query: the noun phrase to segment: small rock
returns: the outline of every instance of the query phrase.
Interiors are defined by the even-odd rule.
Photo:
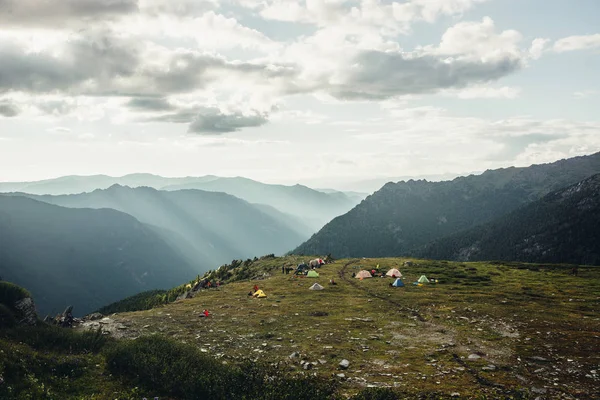
[[[348,360],[344,359],[339,363],[339,367],[342,369],[346,369],[348,368],[350,363],[349,362]]]
[[[297,352],[292,352],[294,353],[290,354],[289,358],[291,359],[299,357],[299,353]]]
[[[327,362],[327,361],[323,359],[319,359],[318,362],[321,364],[326,364]]]
[[[341,378],[345,378],[345,374],[344,373],[340,373],[336,375],[337,377]]]
[[[303,364],[303,369],[305,370],[309,370],[313,368],[313,364],[308,362]]]
[[[531,389],[532,391],[533,392],[537,394],[543,394],[547,393],[547,389],[543,388],[532,387]]]
[[[451,392],[451,397],[460,397],[460,393],[458,392],[453,392],[452,394]]]
[[[496,370],[496,366],[492,364],[488,365],[484,367],[482,367],[482,370],[489,371],[494,371]]]
[[[548,362],[549,360],[545,358],[538,356],[537,356],[530,357],[531,360],[543,362]]]
[[[479,355],[475,354],[470,354],[468,357],[468,359],[472,360],[476,360],[482,358]]]

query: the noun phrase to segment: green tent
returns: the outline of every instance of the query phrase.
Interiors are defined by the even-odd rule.
[[[430,282],[428,278],[424,275],[422,275],[418,280],[419,283],[428,283]]]
[[[316,271],[312,270],[308,272],[307,277],[319,277],[319,275]]]

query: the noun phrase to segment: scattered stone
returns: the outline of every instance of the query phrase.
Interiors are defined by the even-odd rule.
[[[344,373],[340,373],[336,375],[338,377],[343,379],[344,377],[345,379],[345,375]]]
[[[339,363],[339,367],[342,369],[346,369],[348,368],[350,364],[348,360],[344,359]]]
[[[307,362],[303,364],[303,369],[305,370],[309,370],[313,368],[313,364]]]
[[[475,354],[470,354],[468,357],[469,360],[476,360],[482,358],[479,355]]]
[[[451,397],[460,397],[460,393],[458,392],[453,392],[452,394],[451,392]]]
[[[487,371],[494,371],[496,370],[496,366],[492,364],[490,364],[484,367],[482,367],[482,370]]]
[[[533,393],[540,394],[545,394],[547,393],[547,389],[543,388],[532,387],[531,389]]]
[[[297,358],[301,355],[297,352],[293,352],[289,357],[290,359]]]
[[[327,362],[327,361],[323,359],[319,359],[318,362],[321,364],[326,364]]]

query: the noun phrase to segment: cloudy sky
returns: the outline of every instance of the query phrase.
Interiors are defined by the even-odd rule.
[[[269,182],[304,183],[341,188],[349,182],[384,177],[452,175],[512,165],[527,165],[600,151],[600,0],[157,0],[0,0],[0,181],[34,180],[70,174],[124,174],[141,171],[170,176],[217,174],[227,176],[241,175]]]

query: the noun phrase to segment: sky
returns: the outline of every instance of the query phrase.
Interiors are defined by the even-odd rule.
[[[165,176],[244,176],[266,182],[303,183],[319,187],[354,188],[353,183],[383,178],[453,176],[508,166],[526,166],[600,151],[600,2],[596,0],[295,0],[0,0],[0,181],[30,181],[66,175],[153,173]]]

